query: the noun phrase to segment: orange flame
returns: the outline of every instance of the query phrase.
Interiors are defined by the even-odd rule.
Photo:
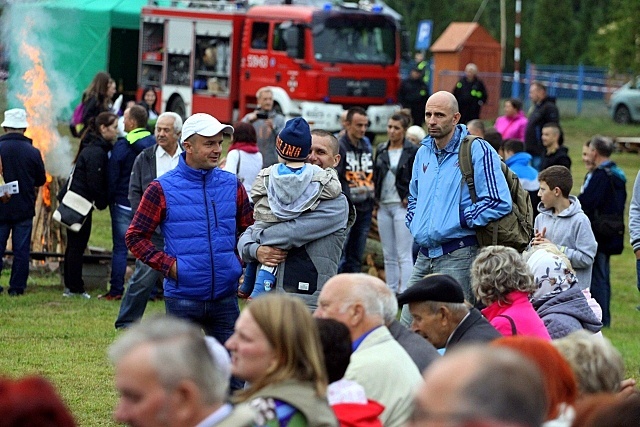
[[[52,95],[48,83],[48,79],[42,62],[40,49],[23,41],[21,45],[21,50],[31,61],[34,65],[22,75],[27,93],[17,96],[23,103],[27,114],[29,126],[27,130],[26,135],[33,140],[33,145],[40,150],[43,157],[59,143],[59,135],[56,129],[56,120],[52,106]],[[51,204],[49,184],[52,180],[51,175],[47,173],[47,182],[43,189],[43,199],[47,207]]]
[[[53,112],[51,91],[48,84],[48,79],[42,63],[40,48],[30,45],[23,41],[21,44],[21,50],[30,59],[33,64],[32,68],[26,71],[22,77],[25,82],[25,88],[28,93],[16,96],[23,102],[27,114],[29,125],[26,135],[33,140],[34,146],[39,149],[44,157],[59,141],[59,136],[56,130],[56,119]]]

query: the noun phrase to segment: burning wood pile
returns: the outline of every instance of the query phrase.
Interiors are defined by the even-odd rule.
[[[27,113],[28,128],[25,135],[32,139],[34,147],[38,148],[42,154],[47,172],[47,180],[44,186],[40,187],[36,200],[31,245],[31,254],[59,254],[64,253],[64,242],[63,233],[60,226],[51,219],[58,205],[56,196],[61,186],[65,184],[65,179],[71,166],[71,146],[68,138],[61,136],[58,130],[58,124],[57,117],[61,107],[55,103],[51,88],[48,74],[43,64],[42,51],[38,46],[22,41],[20,50],[28,59],[30,64],[22,76],[24,87],[16,96],[22,103]],[[58,262],[57,258],[50,261]]]
[[[44,186],[40,187],[36,200],[31,245],[31,249],[32,253],[64,253],[64,239],[60,225],[52,220],[52,215],[58,205],[56,195],[61,185],[64,185],[64,179],[53,177],[47,173],[47,180]]]

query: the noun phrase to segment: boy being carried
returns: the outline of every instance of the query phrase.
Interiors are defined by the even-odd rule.
[[[295,118],[288,121],[276,139],[276,147],[279,163],[261,170],[252,187],[250,194],[254,207],[254,228],[266,228],[275,223],[293,220],[306,210],[314,210],[322,200],[334,199],[341,194],[341,185],[335,170],[331,168],[325,170],[316,165],[305,163],[311,146],[311,135],[308,123],[303,118]],[[240,298],[254,298],[265,292],[269,292],[275,284],[277,268],[263,265],[258,269],[258,263],[253,262],[246,265],[243,285],[237,291]]]
[[[539,214],[534,221],[535,236],[531,245],[537,245],[543,243],[553,243],[566,255],[574,268],[580,288],[585,289],[590,288],[592,268],[597,247],[596,241],[588,218],[582,210],[579,200],[574,196],[569,195],[573,184],[571,172],[564,166],[552,166],[541,171],[538,177],[540,184],[539,194],[541,202],[538,206]]]

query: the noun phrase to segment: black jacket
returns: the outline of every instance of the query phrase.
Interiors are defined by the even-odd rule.
[[[458,344],[465,343],[477,343],[488,342],[501,337],[503,337],[476,308],[471,308],[469,314],[458,326],[452,335],[447,345],[447,351]]]
[[[626,178],[614,162],[608,161],[603,163],[593,171],[591,176],[586,186],[578,197],[578,199],[584,212],[589,218],[593,227],[597,215],[616,215],[623,219],[627,195],[626,190]],[[617,235],[611,235],[607,236],[601,235],[594,230],[594,235],[598,244],[598,251],[606,254],[611,253],[612,249],[622,247],[623,236]]]
[[[564,166],[571,170],[571,160],[568,154],[568,148],[564,146],[560,146],[554,153],[548,155],[546,154],[543,156],[540,170],[543,170],[551,166],[559,165],[560,166]]]
[[[541,136],[542,127],[547,123],[559,123],[559,113],[555,103],[555,99],[547,97],[534,107],[534,110],[529,114],[527,126],[525,132],[525,143],[526,151],[532,155],[537,156],[544,155],[545,149],[542,143]]]
[[[11,132],[0,137],[0,157],[2,161],[4,179],[6,183],[18,180],[19,194],[12,194],[8,203],[0,203],[0,221],[20,221],[32,218],[35,214],[35,188],[43,185],[46,181],[45,168],[40,151],[32,146],[32,140],[21,134]]]
[[[429,90],[422,78],[416,79],[409,77],[401,82],[398,92],[398,102],[405,108],[409,108],[411,111],[412,120],[414,125],[421,126],[425,120],[425,105],[429,95]]]
[[[409,194],[409,186],[411,179],[413,165],[418,148],[416,145],[405,139],[396,172],[396,188],[401,200],[407,199]],[[373,177],[374,175],[375,200],[380,201],[382,185],[385,176],[389,170],[390,164],[388,149],[389,142],[387,141],[378,147],[374,164]]]
[[[456,85],[454,89],[453,94],[457,99],[461,116],[460,123],[465,124],[469,121],[479,118],[481,108],[487,101],[487,91],[482,81],[476,77],[472,81],[468,81],[464,76]]]
[[[101,137],[91,133],[87,133],[81,143],[84,147],[77,158],[75,165],[70,189],[88,200],[92,201],[99,210],[105,209],[108,205],[107,180],[108,154],[112,147],[112,145]]]

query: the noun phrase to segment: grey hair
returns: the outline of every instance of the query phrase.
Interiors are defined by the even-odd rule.
[[[174,126],[173,124],[175,134],[178,135],[181,133],[183,122],[181,116],[174,112],[164,112],[158,116],[158,121],[161,119],[166,117],[171,118],[174,120]],[[157,121],[156,124],[157,126]]]
[[[349,289],[348,296],[342,307],[341,312],[346,311],[348,307],[359,301],[364,307],[367,315],[379,316],[382,320],[384,316],[383,302],[379,299],[379,291],[375,288],[380,285],[387,286],[379,278],[363,273],[351,273],[349,279]]]
[[[381,289],[379,293],[379,299],[381,300],[383,308],[383,317],[386,324],[390,323],[397,319],[398,309],[398,302],[396,297],[392,291],[385,285],[384,289]]]
[[[256,93],[256,98],[260,98],[261,94],[266,92],[274,94],[273,93],[273,91],[271,87],[270,86],[266,86],[258,89]]]
[[[611,156],[614,150],[614,145],[613,141],[609,138],[601,135],[596,135],[591,138],[589,143],[589,147],[594,150],[600,155],[607,158]]]
[[[514,291],[521,291],[531,295],[536,289],[531,271],[521,255],[513,248],[498,245],[485,247],[479,251],[471,267],[471,281],[472,289],[476,297],[482,301],[486,306],[496,301],[505,303],[507,294]]]
[[[131,327],[108,348],[108,356],[115,365],[125,356],[140,346],[148,344],[151,348],[151,356],[148,361],[156,373],[159,381],[163,388],[168,391],[175,389],[182,380],[189,380],[196,384],[202,396],[203,402],[208,405],[225,402],[229,384],[224,372],[214,359],[208,348],[201,330],[185,320],[169,316],[159,316],[147,318]]]
[[[452,314],[455,319],[461,320],[467,315],[469,311],[469,307],[464,303],[456,303],[433,301],[424,301],[419,303],[430,313],[435,314],[441,307],[445,307]]]
[[[579,330],[561,338],[551,342],[569,363],[577,379],[579,391],[583,395],[603,392],[612,393],[619,391],[621,382],[624,378],[625,370],[623,358],[620,353],[606,337],[597,337],[584,330]]]

